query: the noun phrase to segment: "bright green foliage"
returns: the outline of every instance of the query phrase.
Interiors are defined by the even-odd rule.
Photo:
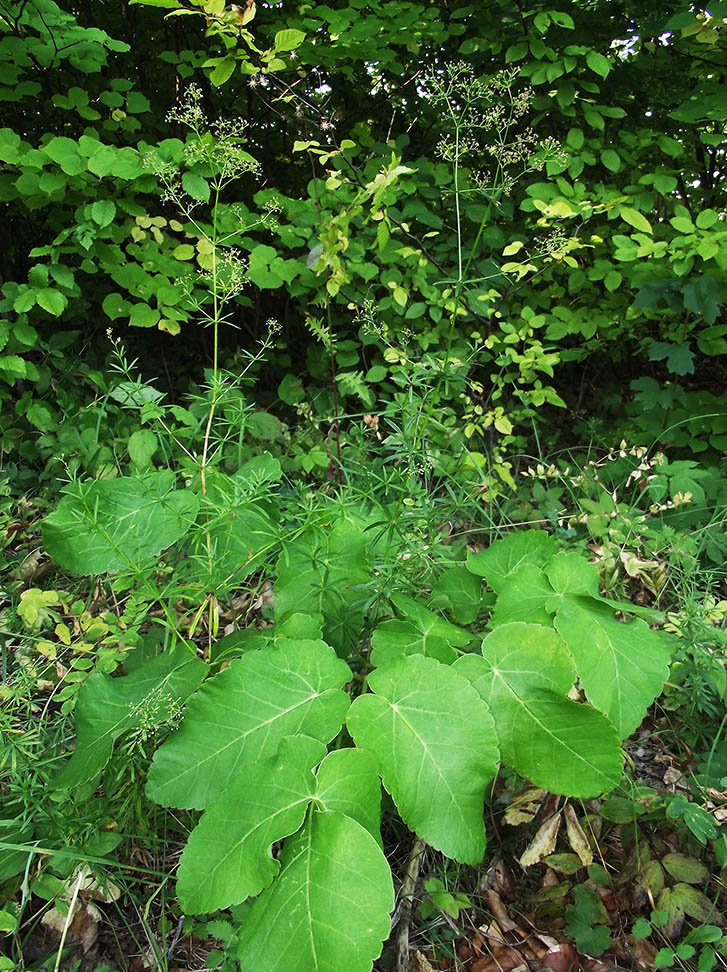
[[[286,845],[281,859],[282,869],[279,877],[254,905],[242,928],[239,956],[244,967],[272,972],[339,972],[343,967],[349,972],[368,972],[390,930],[390,914],[394,905],[393,885],[388,865],[377,843],[368,831],[353,819],[339,812],[315,810],[301,833]]]
[[[402,594],[395,594],[390,597],[402,620],[394,619],[377,625],[372,640],[371,661],[377,668],[406,655],[419,654],[434,658],[446,664],[452,663],[457,657],[456,647],[462,647],[471,641],[470,634],[443,619],[412,598]]]
[[[148,779],[147,792],[152,799],[168,807],[209,808],[236,775],[243,775],[262,759],[274,755],[285,735],[304,734],[327,743],[339,731],[348,705],[348,696],[340,689],[350,677],[349,669],[324,642],[281,638],[272,646],[245,655],[206,683],[188,703],[183,723],[173,737],[156,753]]]
[[[584,885],[577,885],[574,890],[575,905],[566,911],[566,928],[568,933],[576,942],[580,950],[591,956],[601,955],[611,944],[612,940],[606,924],[608,920],[608,915],[602,902],[596,893]]]
[[[182,704],[198,687],[207,673],[207,665],[185,646],[179,644],[121,679],[98,673],[91,674],[78,692],[76,708],[76,743],[73,755],[55,779],[56,788],[72,789],[97,777],[107,764],[112,754],[114,743],[123,733],[136,729],[148,732],[179,715]]]
[[[358,697],[347,716],[347,725],[357,745],[373,753],[385,786],[391,794],[404,821],[425,840],[449,856],[473,864],[480,861],[484,853],[485,839],[482,811],[485,785],[496,774],[498,751],[493,722],[485,704],[464,678],[434,659],[413,655],[393,662],[369,675],[369,685],[373,693]]]
[[[57,563],[76,574],[82,575],[124,571],[145,566],[159,553],[185,535],[196,518],[198,507],[197,497],[190,491],[175,489],[175,475],[170,471],[164,470],[133,477],[76,483],[58,505],[43,521],[43,536],[46,549]]]
[[[361,526],[346,520],[340,520],[330,525],[312,529],[284,547],[278,564],[275,591],[275,617],[280,620],[293,611],[321,616],[324,621],[324,638],[340,652],[346,654],[356,645],[363,626],[365,595],[358,587],[368,582],[370,561],[367,538]]]
[[[276,755],[253,764],[243,773],[234,775],[219,797],[208,809],[191,835],[183,853],[178,874],[177,890],[181,905],[187,913],[206,913],[231,906],[261,892],[276,875],[280,865],[270,855],[271,844],[295,832],[302,826],[307,807],[315,792],[315,784],[312,769],[325,755],[325,745],[316,739],[302,735],[283,738]]]
[[[590,702],[610,719],[623,739],[641,723],[648,707],[660,692],[666,678],[672,649],[669,641],[654,632],[640,619],[624,624],[616,619],[615,610],[630,610],[629,604],[610,602],[598,595],[598,577],[595,568],[575,553],[558,553],[551,557],[542,534],[533,531],[535,539],[533,558],[527,559],[527,540],[531,530],[495,542],[478,561],[472,560],[478,574],[482,573],[490,584],[490,573],[499,592],[491,620],[495,628],[519,621],[555,627],[565,642],[574,660],[576,673]]]
[[[572,656],[555,631],[538,625],[511,623],[496,628],[482,643],[482,657],[473,654],[462,657],[455,665],[455,671],[468,678],[487,703],[494,718],[503,761],[537,786],[569,796],[588,797],[607,792],[617,785],[621,777],[622,759],[618,735],[609,720],[594,708],[567,698],[577,676]]]
[[[557,544],[551,536],[542,530],[513,531],[503,539],[492,544],[484,550],[474,554],[469,554],[467,560],[467,569],[474,574],[485,577],[489,586],[499,594],[505,588],[508,577],[521,566],[526,564],[541,568],[545,566],[557,552]]]
[[[580,602],[569,598],[558,611],[555,622],[557,628],[573,652],[582,685],[590,701],[613,720],[622,738],[631,734],[642,721],[646,708],[659,693],[667,676],[671,648],[640,619],[635,619],[626,624],[619,622],[605,605],[586,602],[585,606]]]
[[[448,610],[456,622],[463,624],[471,624],[477,617],[482,606],[481,582],[463,566],[449,568],[443,573],[433,586],[432,593],[429,603],[431,607]]]
[[[302,826],[308,805],[314,800],[317,809],[343,813],[363,826],[378,840],[380,816],[380,787],[373,759],[366,751],[338,750],[325,757],[315,777],[311,770],[325,756],[326,748],[320,741],[304,736],[284,738],[276,755],[260,762],[243,774],[235,776],[219,798],[205,813],[190,837],[180,863],[177,888],[182,906],[187,913],[209,912],[235,904],[261,892],[278,873],[279,865],[269,854],[272,843],[294,833]]]

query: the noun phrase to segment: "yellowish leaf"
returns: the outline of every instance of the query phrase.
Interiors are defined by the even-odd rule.
[[[561,821],[561,811],[558,811],[545,822],[539,829],[521,857],[519,862],[524,869],[537,863],[552,853],[555,847]]]

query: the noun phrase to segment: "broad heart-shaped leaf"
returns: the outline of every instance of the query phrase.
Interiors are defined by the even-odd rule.
[[[581,595],[599,597],[599,576],[597,567],[575,552],[560,552],[549,561],[545,568],[546,576],[556,594],[565,595]]]
[[[356,820],[380,842],[380,784],[372,754],[360,750],[346,749],[333,752],[323,760],[315,778],[311,770],[325,755],[326,746],[318,740],[300,735],[284,738],[276,756],[261,761],[232,779],[218,800],[208,809],[191,835],[182,856],[178,876],[177,891],[182,908],[187,913],[209,912],[228,907],[262,891],[277,874],[280,865],[270,854],[271,844],[297,831],[302,824],[308,804],[314,799],[319,808],[343,813]]]
[[[454,566],[445,571],[434,584],[429,602],[430,607],[449,611],[454,619],[461,624],[471,624],[477,617],[482,605],[482,583],[478,576],[472,573],[465,566]]]
[[[357,745],[373,754],[386,788],[390,792],[405,823],[426,841],[446,855],[466,863],[477,864],[482,860],[485,844],[483,805],[485,785],[497,772],[498,750],[493,721],[485,703],[468,681],[449,667],[420,655],[413,655],[393,662],[369,675],[369,685],[374,693],[361,696],[354,701],[347,718],[348,728]]]
[[[45,548],[58,564],[76,574],[83,575],[116,572],[146,564],[167,547],[185,535],[197,515],[198,498],[189,490],[175,490],[175,477],[171,471],[162,470],[136,476],[79,483],[61,500],[56,509],[41,522]]]
[[[668,645],[642,621],[637,619],[627,623],[619,622],[608,607],[591,599],[567,597],[563,599],[556,616],[555,625],[574,657],[580,681],[590,702],[612,720],[622,739],[627,737],[639,726],[649,706],[661,691],[667,676],[671,651]]]
[[[398,658],[414,654],[422,654],[436,659],[448,665],[457,659],[457,653],[454,646],[464,646],[472,640],[470,634],[445,620],[416,600],[402,594],[395,594],[390,598],[403,619],[386,621],[376,627],[372,640],[371,661],[373,665],[380,667]]]
[[[509,574],[505,585],[498,595],[491,621],[493,627],[519,621],[547,625],[551,625],[553,611],[549,609],[555,593],[543,569],[532,564],[523,563]]]
[[[316,802],[320,809],[340,812],[360,823],[380,844],[381,798],[381,788],[375,758],[367,750],[346,748],[332,752],[322,761],[317,773]]]
[[[506,537],[491,544],[487,549],[477,553],[468,555],[467,569],[473,573],[484,577],[491,588],[498,593],[502,591],[508,578],[519,566],[526,564],[538,567],[544,567],[557,551],[556,541],[544,531],[533,530],[511,532]]]
[[[148,797],[163,805],[184,808],[206,808],[217,798],[236,774],[245,772],[259,761],[276,753],[282,739],[287,735],[304,734],[327,743],[340,729],[350,700],[342,687],[351,676],[348,667],[323,641],[278,639],[274,645],[246,654],[205,684],[190,700],[181,727],[155,754],[147,784]]]
[[[354,588],[369,581],[370,563],[368,539],[363,530],[350,520],[342,518],[331,527],[310,529],[294,541],[284,545],[278,564],[275,588],[275,619],[281,621],[290,611],[322,616],[324,620],[324,638],[342,654],[347,654],[356,646],[363,624],[365,593]]]
[[[573,660],[557,632],[539,625],[512,623],[495,629],[482,643],[482,656],[465,655],[454,665],[454,670],[468,678],[487,703],[494,718],[504,763],[539,786],[560,794],[584,798],[600,795],[617,785],[621,776],[622,758],[618,736],[614,727],[604,715],[587,705],[566,698],[576,677]]]
[[[220,797],[204,814],[189,839],[181,858],[177,881],[177,894],[183,911],[188,914],[210,912],[228,907],[262,891],[278,873],[279,863],[270,854],[271,844],[297,831],[303,823],[307,807],[315,792],[315,781],[311,769],[325,756],[326,744],[310,737],[302,735],[284,738],[276,755],[250,766],[245,773],[235,775]]]
[[[256,972],[368,972],[390,932],[390,915],[394,905],[394,895],[390,869],[381,849],[369,832],[353,819],[339,812],[313,811],[300,834],[285,844],[281,860],[282,872],[255,902],[241,929],[238,957],[244,969]]]
[[[79,690],[76,707],[76,745],[71,759],[54,780],[55,788],[74,788],[95,778],[104,768],[112,754],[114,742],[123,732],[150,723],[160,724],[178,711],[178,706],[200,685],[207,671],[207,665],[181,644],[146,663],[128,676],[115,678],[99,673],[92,673]]]

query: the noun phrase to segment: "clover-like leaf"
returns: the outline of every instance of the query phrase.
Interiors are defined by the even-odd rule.
[[[622,758],[617,732],[606,717],[591,707],[567,698],[576,676],[573,660],[561,638],[551,628],[515,622],[496,628],[482,643],[482,656],[465,655],[454,665],[454,670],[468,678],[487,703],[494,718],[504,762],[538,786],[557,793],[582,798],[595,796],[613,789],[621,778]]]
[[[258,898],[242,926],[238,958],[245,969],[279,972],[368,972],[390,932],[390,914],[395,903],[390,869],[381,849],[369,832],[355,820],[339,812],[314,810],[300,834],[285,844],[281,860],[282,871],[276,880]]]
[[[413,654],[422,654],[436,659],[446,664],[452,663],[457,657],[455,646],[461,647],[469,643],[472,635],[447,621],[414,599],[402,594],[393,594],[391,599],[402,619],[392,619],[377,626],[372,639],[371,656],[372,664],[380,667],[398,658]]]
[[[449,667],[419,654],[397,660],[370,674],[368,683],[373,693],[361,696],[353,703],[347,718],[348,727],[357,745],[373,754],[385,785],[395,801],[403,820],[426,841],[450,857],[472,864],[480,863],[484,852],[485,837],[482,811],[485,785],[497,772],[498,752],[493,721],[485,703],[469,682]]]
[[[190,490],[175,490],[175,475],[168,469],[132,477],[121,477],[75,484],[54,510],[42,522],[43,540],[47,551],[59,565],[76,574],[83,575],[122,571],[147,564],[164,549],[184,536],[196,517],[198,509],[198,499]]]
[[[147,784],[147,795],[162,805],[186,808],[206,808],[219,796],[232,778],[266,757],[274,755],[285,735],[304,734],[327,743],[340,729],[349,701],[342,687],[350,677],[350,670],[325,642],[280,638],[273,645],[248,653],[232,662],[227,669],[205,683],[190,701],[181,727],[155,754]]]
[[[536,567],[544,567],[557,551],[556,541],[544,531],[534,530],[512,532],[502,539],[494,542],[485,550],[475,553],[469,553],[467,561],[467,569],[473,573],[484,577],[491,588],[498,593],[502,591],[509,576],[519,567],[526,564]]]
[[[670,646],[638,618],[626,623],[619,622],[606,606],[590,599],[565,598],[559,608],[555,622],[556,628],[566,642],[574,658],[581,684],[590,702],[612,720],[622,739],[631,734],[641,723],[648,707],[661,691],[668,672]]]
[[[54,786],[58,788],[74,788],[93,779],[103,770],[111,756],[115,740],[124,732],[142,725],[160,724],[178,713],[180,704],[200,685],[207,671],[207,665],[187,648],[179,644],[174,648],[156,657],[127,676],[116,678],[97,672],[90,675],[79,690],[76,706],[76,743],[72,758],[55,779]]]

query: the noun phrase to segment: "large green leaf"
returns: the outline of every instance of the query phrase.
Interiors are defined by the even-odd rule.
[[[463,647],[472,639],[470,634],[447,621],[414,599],[402,594],[395,594],[390,598],[403,619],[386,621],[376,627],[372,640],[371,663],[380,667],[398,658],[413,654],[423,654],[448,664],[456,660],[457,656],[455,646]]]
[[[104,768],[112,754],[114,742],[121,734],[130,729],[160,724],[179,712],[179,705],[200,685],[207,671],[207,665],[181,644],[153,659],[126,677],[115,678],[99,673],[92,673],[79,690],[76,707],[76,742],[72,758],[57,776],[54,785],[59,788],[73,788],[95,778]]]
[[[275,619],[282,620],[290,611],[322,616],[324,620],[324,638],[341,653],[348,653],[356,646],[363,624],[366,593],[359,588],[369,580],[370,563],[368,538],[361,527],[342,517],[331,527],[310,529],[294,541],[284,545],[278,564],[275,591]]]
[[[667,676],[671,651],[669,646],[641,620],[636,619],[626,623],[619,622],[608,607],[590,599],[566,598],[560,606],[555,621],[556,627],[573,654],[581,683],[590,702],[611,719],[623,739],[631,734],[641,723],[649,706],[661,691]]]
[[[301,833],[286,844],[282,856],[282,871],[275,881],[258,899],[243,924],[240,936],[239,958],[244,969],[265,972],[368,972],[390,932],[390,914],[395,904],[390,869],[380,848],[369,832],[353,819],[339,812],[314,811]]]
[[[285,738],[275,756],[260,762],[233,778],[220,797],[203,816],[190,837],[181,859],[178,875],[177,891],[183,910],[188,913],[209,912],[230,906],[260,892],[273,880],[280,866],[270,853],[271,844],[296,832],[302,824],[308,804],[314,799],[318,808],[344,813],[357,821],[380,841],[380,785],[373,757],[367,752],[348,749],[333,752],[323,760],[314,778],[312,769],[325,755],[325,745],[318,740],[301,735]]]
[[[430,607],[449,611],[455,620],[461,624],[470,624],[475,620],[482,606],[482,584],[480,578],[469,571],[463,566],[454,566],[445,571],[434,584],[429,602]]]
[[[555,593],[544,571],[533,564],[523,563],[511,572],[504,587],[498,595],[491,621],[493,627],[516,621],[520,621],[548,625],[552,624],[552,613],[550,603]]]
[[[262,891],[276,875],[280,865],[270,854],[271,844],[298,831],[302,824],[308,804],[315,792],[315,782],[311,769],[324,756],[326,747],[320,740],[302,735],[284,738],[276,755],[260,761],[232,779],[220,797],[204,814],[189,839],[182,856],[178,873],[177,892],[182,909],[187,913],[210,912],[228,907]]]
[[[398,660],[370,674],[368,683],[373,693],[361,696],[353,703],[347,718],[348,727],[357,745],[373,753],[385,785],[394,799],[404,822],[425,840],[447,855],[461,861],[476,864],[482,860],[485,844],[483,805],[485,785],[497,772],[498,752],[493,721],[485,703],[464,677],[434,659],[414,654]]]
[[[81,575],[117,572],[147,564],[164,549],[184,536],[194,521],[198,510],[198,499],[190,490],[175,490],[175,475],[168,469],[132,477],[122,477],[76,484],[59,503],[57,508],[41,522],[45,548],[58,564],[72,572]]]
[[[621,776],[622,758],[617,732],[606,717],[591,707],[567,698],[576,676],[573,659],[555,630],[538,625],[511,623],[495,629],[482,643],[482,656],[465,655],[455,664],[455,670],[469,679],[488,704],[494,719],[504,762],[536,785],[557,793],[582,798],[600,795],[616,786]]]
[[[365,750],[345,748],[332,752],[323,760],[317,772],[316,804],[321,809],[340,812],[360,823],[380,844],[381,798],[381,788],[375,759],[372,754]]]
[[[504,538],[493,543],[486,549],[475,554],[469,553],[467,561],[467,569],[473,573],[484,577],[491,588],[498,593],[502,591],[510,574],[522,565],[526,564],[538,567],[544,567],[557,551],[556,541],[544,531],[528,530],[511,532]]]
[[[350,670],[323,641],[280,638],[272,646],[248,653],[232,662],[227,669],[205,683],[190,701],[181,727],[155,754],[147,785],[147,793],[153,800],[164,805],[185,808],[204,808],[210,806],[236,774],[245,772],[262,759],[274,755],[285,735],[305,734],[326,743],[340,730],[349,700],[342,687],[350,677]]]

